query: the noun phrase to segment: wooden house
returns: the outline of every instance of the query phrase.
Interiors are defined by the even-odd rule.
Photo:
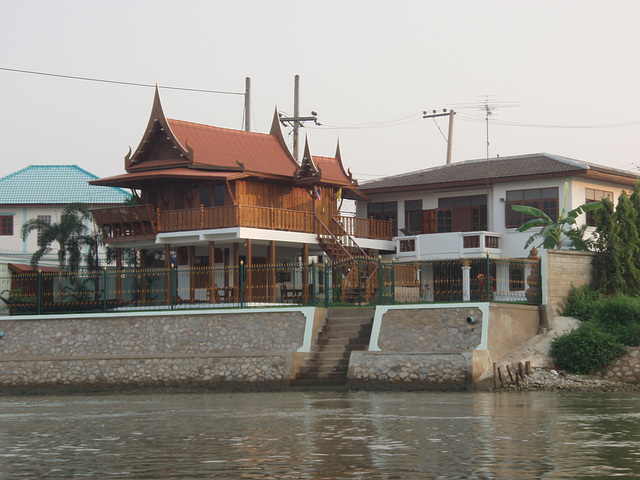
[[[287,148],[276,111],[269,134],[233,130],[166,118],[157,89],[151,114],[139,147],[125,156],[125,174],[93,181],[94,185],[115,186],[131,189],[138,205],[92,210],[93,216],[102,229],[106,243],[113,247],[143,250],[164,250],[164,264],[168,269],[173,254],[179,266],[187,266],[192,270],[199,266],[236,267],[242,262],[246,267],[299,262],[306,266],[310,257],[321,256],[336,261],[393,249],[390,222],[339,216],[339,201],[344,198],[364,201],[368,198],[357,189],[357,182],[343,166],[339,146],[334,157],[312,156],[307,141],[301,163],[297,163]],[[195,288],[203,287],[210,302],[221,296],[237,295],[237,279],[218,271],[205,281],[191,280],[191,297]],[[276,298],[278,280],[273,270],[257,279],[248,277],[246,282],[269,290],[266,296],[270,301]],[[143,263],[147,255],[139,255]]]

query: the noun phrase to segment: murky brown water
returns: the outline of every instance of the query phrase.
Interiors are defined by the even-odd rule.
[[[640,476],[640,395],[636,393],[576,394],[540,393],[512,394],[422,393],[285,393],[126,395],[47,397],[0,397],[0,479],[130,478],[135,479],[405,479],[450,478],[471,479],[598,478]]]

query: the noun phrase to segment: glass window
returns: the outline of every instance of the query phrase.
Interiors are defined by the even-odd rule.
[[[397,220],[397,202],[379,202],[375,203],[369,203],[367,207],[368,209],[368,213],[367,218],[372,219],[390,221],[392,222],[392,235],[397,236],[398,229]]]
[[[558,217],[558,187],[551,188],[507,191],[506,195],[507,199],[505,206],[506,210],[505,215],[505,224],[506,228],[516,228],[534,217],[521,212],[517,212],[511,208],[514,205],[522,205],[534,207],[539,209],[549,216],[552,220],[556,221]]]
[[[418,234],[423,233],[422,220],[422,200],[411,200],[409,201],[405,201],[405,226],[406,230],[412,234]]]
[[[585,192],[585,203],[599,201],[606,199],[613,202],[613,192],[606,191],[589,188],[587,188]],[[586,213],[586,224],[589,226],[595,226],[595,211],[591,211]]]
[[[13,215],[4,215],[0,217],[0,235],[9,236],[13,236]]]

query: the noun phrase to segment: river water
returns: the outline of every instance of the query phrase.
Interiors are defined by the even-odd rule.
[[[130,478],[135,479],[448,479],[599,478],[640,476],[640,393],[454,393],[288,392],[280,393],[229,393],[0,397],[0,479]]]

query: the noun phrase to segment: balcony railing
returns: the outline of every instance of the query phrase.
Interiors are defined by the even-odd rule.
[[[204,207],[193,209],[159,211],[153,212],[151,205],[136,205],[136,206],[104,208],[92,210],[96,223],[101,226],[105,238],[108,243],[116,243],[124,241],[153,238],[159,233],[214,229],[235,227],[261,228],[265,229],[317,234],[315,216],[312,212],[242,205],[219,207]],[[391,222],[348,217],[335,217],[347,234],[356,237],[379,239],[391,239]]]

